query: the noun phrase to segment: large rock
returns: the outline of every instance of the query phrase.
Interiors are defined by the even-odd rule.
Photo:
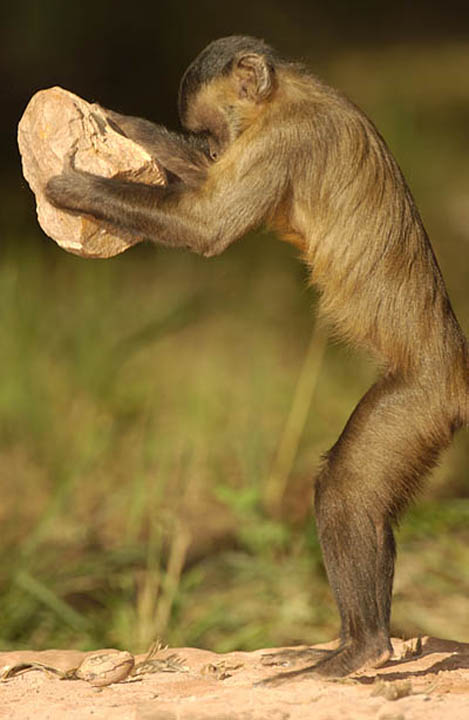
[[[66,250],[84,257],[107,258],[122,252],[143,238],[124,233],[117,234],[100,226],[90,218],[56,209],[45,199],[44,188],[50,177],[61,173],[66,156],[75,148],[74,162],[77,168],[106,177],[118,176],[130,180],[160,185],[165,184],[166,180],[164,171],[145,149],[120,133],[110,125],[102,108],[95,104],[90,104],[72,93],[57,87],[36,92],[27,106],[18,126],[18,143],[22,159],[23,173],[36,197],[38,221],[44,232]]]

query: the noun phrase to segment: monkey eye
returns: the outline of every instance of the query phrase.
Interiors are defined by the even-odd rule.
[[[216,161],[218,158],[218,151],[214,149],[211,149],[209,153],[210,157],[210,158],[212,161]]]

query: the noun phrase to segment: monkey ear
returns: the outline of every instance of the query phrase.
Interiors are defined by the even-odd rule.
[[[267,60],[264,56],[256,53],[247,53],[239,55],[235,61],[233,72],[238,85],[239,96],[250,99],[254,102],[261,102],[267,100],[270,96],[274,87],[274,67]]]

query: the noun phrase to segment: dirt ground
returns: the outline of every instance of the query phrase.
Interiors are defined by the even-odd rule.
[[[159,650],[151,659],[139,655],[126,680],[97,688],[92,683],[109,681],[110,675],[88,673],[88,680],[63,678],[57,672],[74,676],[74,670],[90,654],[65,650],[0,652],[0,720],[8,718],[41,720],[63,718],[74,720],[90,718],[94,720],[346,720],[366,718],[381,720],[469,720],[469,644],[424,637],[421,642],[394,640],[394,658],[385,668],[361,672],[342,681],[325,681],[313,677],[291,680],[275,686],[255,686],[257,682],[279,672],[279,668],[264,665],[263,655],[274,651],[235,652],[219,655],[208,651],[189,648]],[[130,669],[135,658],[127,656],[124,674]],[[40,663],[56,670],[40,668],[30,669],[30,663]],[[108,663],[123,656],[105,656]],[[296,669],[302,666],[298,663],[281,669]]]

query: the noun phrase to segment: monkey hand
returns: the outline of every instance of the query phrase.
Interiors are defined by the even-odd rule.
[[[113,129],[128,138],[132,138],[132,130],[135,124],[138,119],[133,117],[126,116],[122,114],[104,107],[94,102],[93,107],[100,111],[104,116]]]
[[[86,206],[86,200],[93,191],[94,181],[95,176],[76,170],[73,166],[73,159],[71,159],[68,168],[60,175],[52,177],[47,183],[44,190],[47,200],[55,207],[65,210],[77,212],[83,211]]]

